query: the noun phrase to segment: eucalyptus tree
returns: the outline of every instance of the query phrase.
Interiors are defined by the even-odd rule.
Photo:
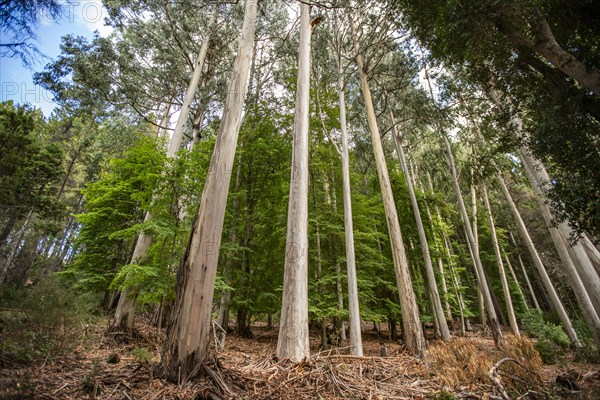
[[[359,36],[355,21],[357,14],[347,16],[352,30],[354,46],[354,56],[359,72],[362,93],[364,101],[380,187],[385,210],[397,284],[402,310],[404,337],[408,348],[422,357],[426,357],[426,345],[420,321],[418,309],[412,283],[397,212],[386,163],[376,116],[369,84],[368,71],[364,59]],[[388,37],[390,26],[389,20],[382,18],[378,22],[382,25],[375,27],[374,31],[370,32],[371,39],[377,38],[384,39]],[[365,26],[361,25],[361,32]]]
[[[187,88],[174,131],[169,142],[166,155],[168,160],[176,157],[183,141],[184,129],[187,122],[192,102],[196,96],[196,93],[204,67],[204,63],[209,46],[214,18],[209,23],[207,29],[207,33],[203,38],[202,43],[197,57],[193,65],[192,74],[189,84]],[[111,324],[113,329],[120,329],[131,330],[133,326],[135,311],[136,298],[139,291],[139,287],[132,287],[126,286],[122,292],[115,313],[114,319]],[[152,242],[152,236],[142,231],[138,236],[131,260],[131,265],[146,257]],[[148,221],[151,217],[150,213],[146,212],[144,218],[144,222]]]
[[[207,355],[210,337],[212,304],[227,195],[231,176],[228,172],[232,169],[240,126],[243,106],[250,67],[257,14],[257,1],[247,0],[237,54],[231,75],[228,93],[211,161],[212,173],[208,174],[186,252],[179,267],[176,291],[177,297],[167,339],[164,345],[159,373],[168,380],[174,382],[186,381],[198,374]]]
[[[509,321],[513,334],[520,337],[520,333],[513,305],[510,291],[502,258],[502,254],[496,233],[495,223],[490,204],[489,199],[487,186],[483,185],[482,195],[487,214],[491,237],[501,282],[506,304],[506,309],[509,317]]]
[[[294,132],[288,215],[286,242],[286,252],[280,323],[277,350],[277,357],[299,361],[309,355],[308,306],[308,153],[310,68],[311,32],[310,6],[302,2],[300,6],[298,66],[298,74],[296,94],[296,104],[294,118]]]
[[[565,240],[558,229],[552,224],[552,216],[548,207],[544,200],[543,194],[536,174],[535,169],[540,167],[525,150],[521,150],[520,155],[523,162],[526,173],[537,199],[545,221],[548,227],[557,251],[558,251],[564,270],[569,279],[585,318],[597,344],[600,345],[600,319],[594,308],[593,302],[590,295],[586,289],[581,277],[578,273],[569,253]]]
[[[345,87],[345,70],[342,59],[343,43],[344,39],[336,17],[335,32],[332,44],[335,52],[338,70],[338,93],[340,129],[341,135],[341,149],[335,146],[341,156],[342,162],[343,192],[344,218],[344,226],[347,268],[348,284],[348,297],[350,320],[350,326],[349,333],[351,354],[358,356],[363,356],[360,313],[359,309],[358,290],[357,280],[352,211],[351,191],[348,140],[346,114]]]
[[[586,231],[597,236],[599,211],[597,206],[598,180],[593,172],[600,169],[598,139],[600,132],[598,128],[598,93],[594,87],[600,68],[600,60],[594,50],[598,35],[598,25],[592,16],[598,14],[598,4],[592,2],[542,1],[533,3],[518,1],[498,3],[493,1],[455,3],[450,1],[420,2],[401,1],[398,8],[412,32],[422,45],[430,50],[432,57],[452,67],[460,67],[463,77],[483,87],[491,86],[518,102],[522,109],[527,110],[527,117],[524,122],[531,134],[522,142],[539,159],[552,164],[551,172],[556,181],[547,194],[558,221],[568,221],[577,237]]]
[[[528,250],[545,288],[555,309],[556,309],[564,329],[573,345],[577,347],[581,345],[579,341],[570,319],[546,270],[543,263],[519,212],[514,202],[502,175],[498,173],[497,177],[501,190],[504,195],[517,227],[517,229]],[[537,309],[540,309],[535,295],[519,254],[519,261],[529,289]]]
[[[426,269],[428,286],[435,318],[436,317],[442,340],[450,340],[450,334],[438,290],[436,277],[433,268],[432,259],[429,250],[429,245],[420,211],[413,185],[413,179],[409,170],[405,157],[401,135],[396,128],[396,121],[393,114],[390,110],[390,118],[392,125],[392,131],[401,168],[406,180],[414,215],[417,225],[418,233]]]

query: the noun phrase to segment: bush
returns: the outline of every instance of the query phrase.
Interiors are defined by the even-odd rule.
[[[0,316],[0,359],[9,359],[13,361],[23,361],[55,355],[74,346],[80,337],[80,331],[83,324],[91,322],[93,307],[92,299],[88,296],[78,295],[61,284],[56,278],[48,277],[33,287],[15,291],[4,288],[0,289],[0,300],[3,306]]]
[[[529,310],[522,319],[523,325],[530,335],[538,338],[548,340],[558,346],[564,348],[566,348],[571,344],[568,337],[561,326],[544,320],[543,316],[535,310]]]
[[[529,310],[522,319],[523,325],[530,335],[539,338],[534,347],[540,354],[544,363],[549,364],[556,364],[564,354],[570,343],[569,339],[562,327],[553,323],[545,321],[543,316],[537,310]]]
[[[595,345],[593,337],[584,319],[581,317],[574,319],[573,326],[582,345],[582,347],[575,350],[575,359],[576,361],[600,364],[600,349]]]

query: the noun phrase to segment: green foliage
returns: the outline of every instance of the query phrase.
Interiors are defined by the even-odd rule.
[[[61,204],[56,201],[57,183],[62,173],[62,149],[55,143],[50,143],[44,138],[43,131],[45,122],[40,111],[32,109],[28,106],[16,106],[11,101],[0,103],[0,208],[9,210],[8,214],[3,213],[0,220],[5,220],[10,223],[24,218],[28,211],[32,209],[36,212],[47,214],[60,208]]]
[[[143,217],[143,212],[148,208],[164,162],[164,157],[155,140],[141,135],[135,144],[120,158],[113,159],[99,180],[89,183],[83,192],[86,203],[83,213],[78,215],[77,219],[81,226],[77,241],[81,250],[70,267],[60,274],[71,277],[76,286],[91,290],[101,291],[108,289],[120,267],[128,262],[135,234],[130,228]]]
[[[556,364],[564,354],[570,343],[568,338],[561,326],[545,321],[542,315],[535,310],[530,310],[522,319],[523,325],[529,334],[538,338],[535,347],[542,357],[543,361],[547,364]]]
[[[583,317],[579,316],[573,320],[573,326],[583,347],[575,349],[575,357],[577,361],[600,364],[600,349],[595,343],[591,332]]]
[[[0,336],[2,340],[0,346],[0,353],[3,358],[15,361],[22,361],[53,356],[72,349],[82,337],[81,326],[92,324],[98,300],[88,295],[80,295],[53,277],[48,277],[31,287],[25,288],[18,291],[3,286],[0,291],[0,299],[4,309],[0,314],[1,324]]]
[[[152,358],[152,355],[150,351],[146,348],[139,348],[135,347],[131,352],[132,356],[135,358],[138,363],[145,363],[149,362]]]

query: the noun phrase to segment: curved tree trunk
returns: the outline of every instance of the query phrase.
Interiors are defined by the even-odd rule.
[[[277,347],[277,356],[281,359],[288,359],[297,362],[309,356],[308,297],[307,277],[308,271],[308,153],[310,66],[311,42],[310,6],[305,3],[300,3],[300,42],[299,47],[295,114],[294,119],[294,129],[292,165],[288,211],[285,265],[280,323]]]
[[[158,374],[171,382],[184,382],[196,376],[200,371],[207,354],[209,346],[214,289],[228,191],[235,154],[247,84],[256,23],[257,0],[246,0],[245,13],[237,54],[230,79],[230,83],[211,161],[211,173],[208,174],[186,252],[183,258],[177,274],[176,301],[168,331],[168,336],[163,348],[161,362],[157,368]]]
[[[535,41],[512,28],[507,24],[499,24],[498,28],[503,33],[512,41],[518,45],[522,45],[527,47],[553,65],[558,69],[575,80],[585,89],[591,92],[596,96],[600,96],[600,71],[587,65],[565,50],[557,41],[547,21],[540,9],[535,9],[531,11],[529,20],[531,29],[534,35]]]

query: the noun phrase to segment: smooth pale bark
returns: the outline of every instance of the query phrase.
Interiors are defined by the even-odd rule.
[[[460,213],[467,235],[468,242],[471,244],[472,256],[475,266],[478,283],[484,302],[486,311],[489,318],[493,336],[497,345],[499,340],[503,340],[503,336],[497,316],[493,304],[491,295],[483,267],[480,257],[476,238],[475,238],[462,196],[461,190],[458,182],[458,178],[453,155],[449,140],[444,133],[442,138],[446,149],[448,166],[450,170],[453,184],[458,203]]]
[[[210,40],[210,32],[204,40],[193,68],[192,77],[189,83],[176,125],[167,150],[167,158],[171,159],[175,158],[183,140],[183,131],[188,119],[191,104],[194,99],[203,68],[205,58]],[[140,289],[139,287],[126,287],[121,293],[113,321],[111,323],[111,329],[117,329],[132,330],[134,321],[136,300]],[[143,232],[138,236],[130,264],[136,263],[146,257],[151,246],[153,240],[152,236]],[[160,135],[163,126],[166,126],[166,121],[170,106],[165,109],[165,114],[158,130]],[[151,217],[150,212],[145,212],[144,222],[148,221]]]
[[[582,87],[591,92],[596,96],[600,96],[600,71],[587,65],[565,50],[557,41],[547,21],[540,9],[533,9],[529,17],[529,22],[531,30],[534,35],[533,40],[519,32],[508,24],[499,24],[498,29],[518,45],[524,45],[556,67],[558,69],[578,82]]]
[[[194,65],[191,79],[189,83],[175,128],[173,135],[173,139],[170,142],[166,157],[174,158],[181,146],[183,135],[183,131],[188,120],[190,109],[192,102],[195,97],[197,88],[198,88],[203,69],[206,56],[210,41],[210,31],[212,23],[209,23],[208,33],[205,37]]]
[[[581,242],[584,247],[589,258],[593,265],[596,270],[596,272],[600,277],[600,253],[594,245],[586,234],[583,234],[582,239],[581,237]]]
[[[424,338],[415,297],[412,285],[411,278],[392,190],[372,100],[367,75],[357,41],[356,34],[352,18],[349,18],[354,38],[355,59],[360,75],[361,87],[366,110],[374,155],[386,217],[397,283],[402,311],[404,335],[407,348],[423,357],[427,355],[426,343]]]
[[[516,284],[517,290],[518,291],[520,296],[523,301],[524,306],[526,310],[529,310],[530,308],[527,302],[527,300],[522,289],[521,284],[513,268],[509,258],[507,254],[505,252],[504,254],[504,259],[509,269],[509,271],[512,277]]]
[[[464,317],[464,311],[466,308],[462,294],[460,290],[461,285],[460,278],[455,270],[453,266],[452,259],[452,254],[451,245],[448,239],[445,234],[442,234],[442,239],[448,261],[447,265],[452,279],[453,287],[455,296],[456,296],[459,309],[460,320],[461,324],[461,335],[465,335],[467,330],[471,330],[470,321]]]
[[[177,274],[176,300],[166,342],[163,349],[161,362],[157,369],[159,375],[171,382],[184,382],[195,377],[200,371],[207,354],[210,341],[211,317],[215,281],[228,191],[238,138],[249,72],[256,22],[257,0],[247,0],[237,55],[232,70],[229,87],[211,161],[211,169],[207,177],[188,245]]]
[[[596,273],[595,269],[586,249],[581,241],[571,246],[569,240],[573,235],[573,231],[567,222],[562,222],[558,225],[558,229],[568,250],[574,265],[586,289],[591,300],[597,315],[600,316],[600,276]],[[525,157],[534,178],[543,196],[545,192],[543,185],[547,185],[551,180],[543,164],[534,159],[527,151],[523,150],[521,154]],[[544,200],[545,208],[551,213],[551,211]]]
[[[424,260],[428,286],[434,314],[438,324],[441,339],[448,341],[451,337],[444,313],[437,285],[437,283],[429,250],[429,247],[413,185],[411,174],[407,166],[403,146],[399,132],[397,132],[395,119],[390,111],[390,116],[392,123],[392,130],[401,169],[405,177],[418,232],[421,245],[421,249]]]
[[[487,213],[491,237],[501,282],[511,329],[514,335],[520,336],[520,333],[512,301],[511,295],[506,276],[506,274],[502,259],[502,255],[496,233],[495,224],[489,201],[487,186],[483,185],[482,195]]]
[[[452,314],[448,298],[448,291],[443,262],[439,246],[436,241],[436,249],[438,252],[438,256],[437,261],[442,281],[442,286],[444,297],[444,305],[446,312],[446,317],[448,321],[452,321]],[[426,202],[425,206],[428,219],[430,222],[431,231],[435,232],[433,221],[428,204]],[[431,180],[431,175],[428,171],[426,174],[430,192],[434,193],[432,178]],[[464,318],[463,311],[462,307],[460,310],[461,316],[461,334],[464,334]],[[435,208],[437,220],[441,223],[442,219],[438,206],[436,204]],[[451,263],[448,250],[446,249],[448,256],[448,265],[449,269],[452,268],[450,264]],[[444,238],[442,236],[442,246],[445,246]],[[452,277],[452,272],[450,272],[450,273]]]
[[[219,304],[219,310],[218,323],[221,328],[219,335],[219,343],[222,348],[224,347],[226,337],[229,325],[229,316],[231,296],[232,294],[230,290],[224,289],[222,292]],[[233,201],[232,224],[230,231],[229,243],[236,244],[238,240],[237,229],[237,216],[239,215],[240,203],[240,199],[238,195]],[[227,259],[223,267],[223,276],[225,283],[229,284],[231,279],[233,259],[235,254],[234,249],[229,249],[227,256]],[[242,163],[239,160],[237,167],[235,187],[235,193],[239,193],[241,182]]]
[[[335,266],[336,280],[336,290],[338,301],[338,307],[340,311],[344,311],[344,305],[342,283],[341,267],[338,259],[336,255],[334,255],[335,260],[334,262]],[[325,191],[327,195],[327,203],[331,202],[333,208],[334,214],[337,214],[337,199],[335,187],[335,183],[332,178],[332,185],[329,185],[328,181],[325,181]],[[342,318],[338,318],[338,328],[341,340],[345,340],[347,339],[346,335],[345,322]],[[330,189],[333,185],[333,190]],[[319,111],[320,109],[320,102],[319,104]]]
[[[314,185],[314,179],[312,180],[313,184],[313,202],[315,206],[315,236],[317,259],[317,271],[316,280],[319,284],[317,286],[318,293],[322,294],[323,290],[323,286],[320,281],[322,278],[322,258],[321,247],[320,232],[318,220],[319,217],[318,212],[318,204],[316,195],[316,191]],[[326,349],[328,344],[327,339],[327,321],[325,317],[321,321],[321,325],[322,347]]]
[[[277,357],[298,362],[309,356],[308,299],[307,275],[308,271],[308,144],[309,122],[309,97],[311,44],[310,5],[301,2],[300,7],[300,34],[294,126],[292,165],[288,210],[285,263],[281,314],[277,350]]]
[[[33,207],[29,211],[23,224],[17,233],[10,250],[7,258],[3,267],[2,274],[0,277],[0,284],[6,281],[8,277],[8,272],[15,257],[22,241],[26,230],[31,220],[33,213]]]
[[[478,237],[477,203],[476,189],[474,184],[472,183],[470,191],[472,207],[472,227],[474,238],[473,243],[468,240],[469,236],[465,227],[465,235],[467,238],[467,242],[473,263],[478,284],[477,288],[478,294],[478,302],[480,321],[483,326],[487,325],[487,318],[485,300],[481,288],[478,268],[476,267],[475,252],[479,254]]]
[[[159,126],[157,129],[157,137],[162,137],[166,135],[168,131],[167,127],[168,128],[170,116],[170,112],[172,105],[169,101],[169,103],[165,105],[164,109],[163,114],[160,121]]]
[[[500,174],[497,175],[499,184],[509,206],[510,211],[517,226],[518,232],[525,244],[528,250],[536,268],[542,280],[542,282],[551,301],[558,314],[564,329],[573,345],[579,347],[580,343],[573,327],[570,319],[550,278],[520,214],[512,198],[504,180]],[[537,309],[539,309],[539,305],[530,282],[528,278],[522,261],[519,254],[520,264],[531,294]]]
[[[534,171],[537,166],[534,159],[524,148],[520,148],[519,151],[526,173],[532,187],[547,226],[549,230],[556,249],[563,265],[563,269],[570,281],[571,285],[588,326],[594,337],[596,344],[600,347],[600,319],[594,308],[592,301],[572,260],[563,237],[557,228],[553,226],[552,217],[548,205],[545,203],[544,196]]]
[[[122,330],[127,331],[133,328],[135,313],[135,306],[138,294],[139,294],[139,287],[126,287],[121,292],[115,312],[114,318],[111,322],[110,327],[111,330]],[[131,265],[146,257],[153,240],[152,235],[141,232],[137,238],[133,254],[131,260]],[[150,213],[146,212],[144,216],[144,222],[147,222],[151,217]],[[127,276],[125,280],[127,282]]]
[[[349,327],[350,351],[352,355],[359,356],[363,356],[361,328],[361,324],[358,295],[353,226],[350,179],[349,155],[346,117],[344,72],[340,57],[338,55],[338,92],[340,115],[341,145],[342,173],[344,217],[346,259],[348,287]]]
[[[529,291],[535,308],[541,312],[541,308],[538,301],[536,296],[532,285],[525,268],[522,258],[520,254],[518,254],[518,260]]]

